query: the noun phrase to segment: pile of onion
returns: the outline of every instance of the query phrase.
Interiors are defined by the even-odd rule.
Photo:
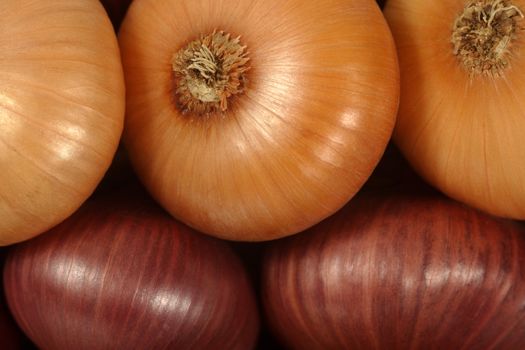
[[[392,37],[377,3],[372,0],[337,0],[320,3],[315,0],[242,0],[233,2],[224,0],[134,0],[120,28],[119,37],[127,89],[127,110],[124,141],[135,170],[154,198],[175,217],[200,231],[226,239],[253,241],[272,239],[296,233],[309,227],[337,211],[359,190],[378,162],[391,136],[398,104],[398,66]]]
[[[293,349],[515,349],[525,349],[525,258],[525,228],[523,224],[495,218],[441,196],[423,191],[410,194],[375,192],[371,191],[357,196],[343,210],[304,233],[273,242],[266,253],[263,263],[262,291],[266,314],[274,332],[288,348]]]
[[[41,233],[62,221],[76,210],[94,190],[108,168],[118,145],[123,126],[124,110],[124,81],[117,42],[112,26],[100,2],[96,0],[73,1],[69,0],[32,1],[28,0],[1,0],[0,5],[2,20],[0,28],[0,149],[0,245],[6,245],[24,240]]]
[[[525,0],[474,0],[464,1],[388,0],[384,12],[394,36],[398,52],[401,75],[401,96],[399,116],[394,133],[394,140],[413,167],[430,183],[451,197],[495,215],[525,220],[525,148],[522,143],[525,137]]]

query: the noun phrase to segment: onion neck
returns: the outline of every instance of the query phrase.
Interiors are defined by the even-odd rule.
[[[241,94],[245,91],[247,81],[246,73],[249,69],[248,63],[249,59],[245,46],[241,45],[239,37],[231,38],[230,34],[220,31],[214,32],[191,42],[173,55],[171,64],[175,79],[175,98],[182,111],[200,115],[218,112],[224,112],[228,109],[229,101],[233,96]]]
[[[453,52],[467,71],[471,74],[482,74],[499,75],[509,64],[509,56],[512,45],[519,29],[517,21],[525,17],[520,9],[507,0],[472,0],[467,2],[463,12],[455,19],[452,36]]]

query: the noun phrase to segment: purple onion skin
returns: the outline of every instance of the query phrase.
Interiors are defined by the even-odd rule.
[[[16,246],[9,252],[4,270],[4,282],[7,301],[18,324],[39,348],[51,350],[58,349],[92,350],[103,349],[235,349],[244,350],[255,348],[259,327],[259,319],[254,291],[243,265],[226,242],[202,235],[177,222],[154,205],[142,205],[132,199],[117,201],[91,201],[63,223],[45,234]]]
[[[525,349],[525,227],[520,223],[493,218],[435,194],[423,192],[410,194],[367,193],[356,197],[340,212],[304,233],[274,242],[265,252],[262,275],[262,297],[267,319],[276,335],[288,349],[459,349],[471,350],[482,349]]]

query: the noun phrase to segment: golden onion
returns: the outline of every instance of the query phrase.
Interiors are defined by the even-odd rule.
[[[109,166],[116,150],[123,127],[124,107],[124,82],[117,41],[110,22],[101,4],[95,0],[51,0],[41,1],[19,0],[1,0],[0,5],[2,20],[0,27],[0,152],[0,245],[6,245],[27,239],[43,232],[71,215],[93,191]]]
[[[525,2],[521,0],[478,0],[470,1],[448,0],[433,2],[418,0],[388,0],[384,11],[397,44],[401,75],[401,91],[400,110],[394,134],[394,140],[413,167],[430,183],[451,197],[495,215],[525,220],[525,147],[521,144],[525,137],[525,39],[523,14]]]
[[[136,172],[155,199],[175,217],[200,231],[226,239],[256,241],[272,239],[296,233],[320,221],[340,208],[358,191],[378,162],[391,135],[397,109],[399,88],[397,59],[391,34],[377,4],[372,0],[333,0],[320,2],[312,0],[242,0],[233,2],[225,0],[135,0],[128,11],[119,33],[127,90],[127,110],[124,141]]]

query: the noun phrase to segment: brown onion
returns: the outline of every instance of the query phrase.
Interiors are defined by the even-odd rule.
[[[401,95],[399,115],[394,134],[394,140],[416,171],[430,183],[448,196],[495,215],[525,220],[525,148],[522,143],[525,138],[525,43],[524,20],[525,0],[471,0],[467,1],[449,0],[434,1],[420,0],[388,0],[384,12],[395,38],[401,68]]]
[[[21,0],[1,0],[0,5],[2,20],[0,27],[0,139],[0,245],[7,245],[27,239],[41,233],[62,221],[76,210],[94,190],[108,168],[117,147],[123,127],[124,107],[124,82],[117,41],[111,24],[99,0],[47,0],[43,1]]]
[[[375,0],[337,0],[320,3],[316,0],[242,0],[233,2],[225,0],[135,0],[129,9],[119,34],[127,86],[127,111],[124,140],[134,167],[151,194],[175,217],[203,232],[228,239],[252,241],[266,240],[293,234],[313,225],[342,207],[361,187],[379,160],[391,135],[398,104],[398,69],[393,40],[380,10]]]

